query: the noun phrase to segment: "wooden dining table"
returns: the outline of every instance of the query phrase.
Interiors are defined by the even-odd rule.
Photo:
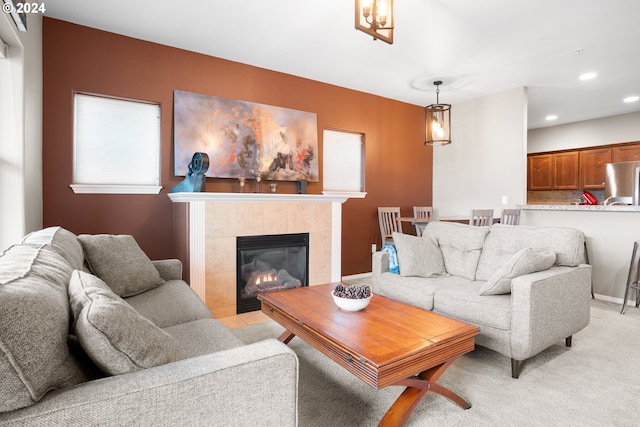
[[[409,222],[415,226],[416,228],[420,227],[421,231],[424,231],[424,229],[428,224],[431,220],[431,219],[423,217],[400,217],[401,222]]]

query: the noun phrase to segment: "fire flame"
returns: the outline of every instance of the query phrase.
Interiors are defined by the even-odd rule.
[[[267,273],[263,273],[258,275],[255,280],[255,284],[258,285],[265,283],[274,282],[277,280],[275,273],[271,273],[269,272]]]

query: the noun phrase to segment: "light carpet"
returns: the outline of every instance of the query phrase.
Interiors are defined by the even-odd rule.
[[[465,411],[442,396],[430,392],[418,406],[406,426],[636,426],[640,424],[640,316],[636,307],[629,307],[625,315],[618,314],[620,306],[592,299],[591,320],[589,326],[573,337],[573,346],[569,348],[560,342],[527,361],[519,379],[511,379],[509,359],[493,351],[478,347],[473,352],[463,356],[443,374],[439,383],[453,390],[473,406]],[[289,344],[299,357],[299,425],[303,427],[322,426],[375,426],[403,389],[395,386],[377,390],[362,382],[296,336]],[[243,342],[250,343],[278,336],[284,329],[273,320],[233,330]]]

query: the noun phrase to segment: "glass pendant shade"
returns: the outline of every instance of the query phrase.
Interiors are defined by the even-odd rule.
[[[436,103],[425,107],[425,140],[424,144],[429,146],[438,145],[446,145],[451,143],[451,121],[450,117],[451,109],[451,104],[440,104],[439,101],[440,86],[444,83],[439,80],[433,82],[436,87]]]
[[[450,120],[451,105],[447,104],[433,104],[425,107],[425,145],[446,145],[451,143],[451,118]]]

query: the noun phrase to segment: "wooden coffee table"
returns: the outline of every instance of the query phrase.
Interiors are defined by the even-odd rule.
[[[458,357],[473,350],[475,346],[474,340],[479,331],[476,326],[386,298],[375,294],[370,303],[364,310],[357,312],[343,311],[334,304],[331,292],[337,283],[292,289],[259,295],[263,312],[287,329],[278,339],[286,344],[296,335],[362,380],[377,389],[392,385],[407,386],[383,418],[379,426],[403,426],[415,408],[429,391],[443,395],[464,409],[472,406],[455,393],[437,384],[437,380]]]

